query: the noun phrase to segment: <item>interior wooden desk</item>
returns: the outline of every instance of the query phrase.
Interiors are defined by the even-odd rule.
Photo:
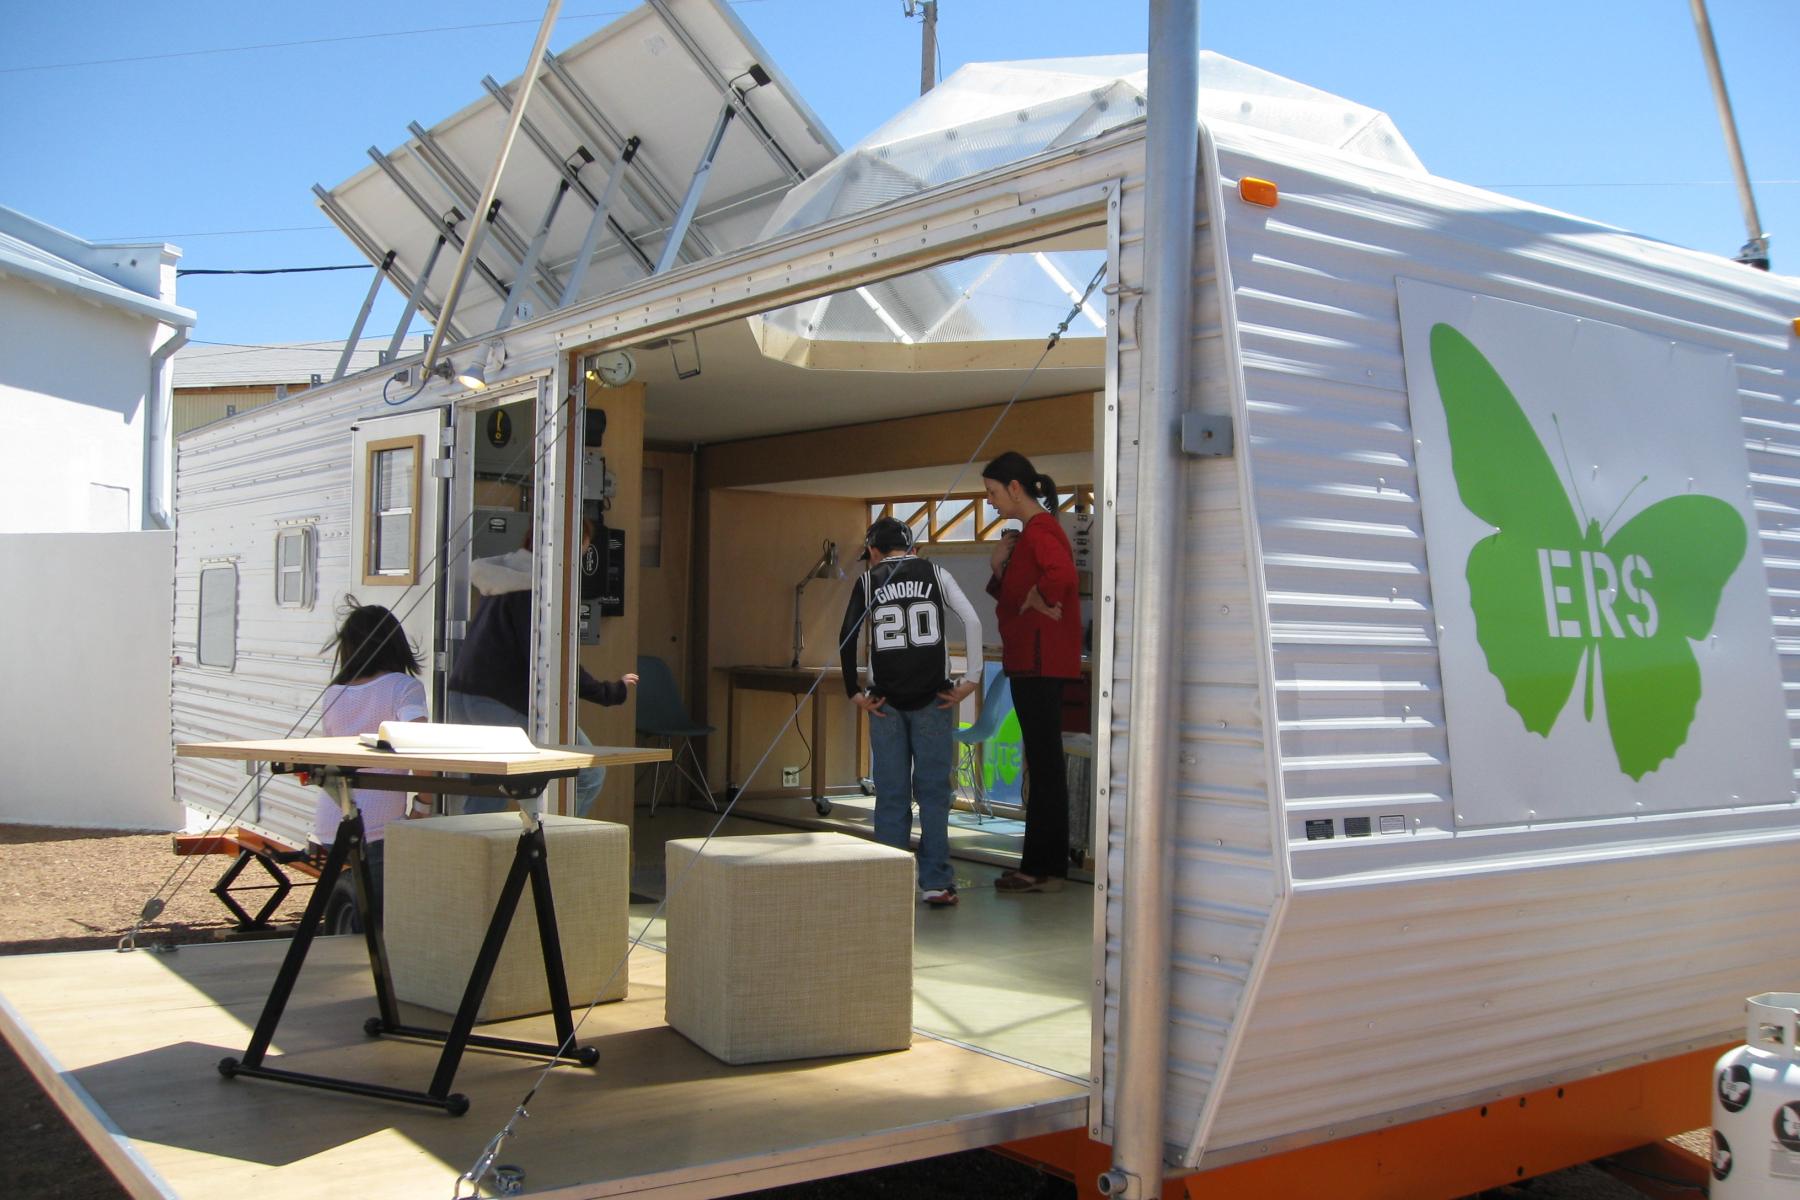
[[[843,691],[844,683],[842,669],[769,666],[736,666],[727,668],[726,781],[728,794],[735,792],[737,784],[735,730],[737,722],[737,692],[756,691],[801,696],[811,691],[811,766],[808,793],[781,787],[766,787],[745,794],[752,798],[809,794],[821,816],[829,810],[827,714],[834,702],[850,704]],[[856,743],[854,764],[860,774],[864,757],[864,728],[860,713],[853,711]],[[839,791],[860,790],[860,783],[842,786]]]
[[[464,1049],[473,1047],[536,1055],[592,1067],[598,1051],[576,1043],[547,863],[548,848],[537,800],[552,780],[571,777],[585,767],[669,760],[667,748],[540,746],[529,751],[495,753],[399,752],[368,748],[355,736],[177,745],[177,756],[268,763],[274,774],[292,774],[333,794],[342,815],[321,875],[243,1055],[222,1059],[217,1068],[228,1079],[242,1076],[431,1107],[459,1116],[469,1109],[467,1096],[450,1092]],[[513,860],[450,1030],[427,1028],[402,1023],[379,921],[370,903],[374,890],[362,815],[354,799],[356,789],[497,796],[520,801],[521,832]],[[443,1043],[438,1065],[429,1087],[422,1091],[301,1072],[267,1064],[269,1050],[312,943],[320,931],[332,886],[347,869],[366,944],[378,1014],[364,1022],[365,1034]],[[557,1043],[538,1043],[474,1034],[475,1018],[527,882],[531,888]],[[454,779],[411,772],[458,772],[468,778]]]

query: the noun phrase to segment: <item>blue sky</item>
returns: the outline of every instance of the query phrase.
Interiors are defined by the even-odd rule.
[[[114,0],[30,6],[9,4],[0,55],[0,202],[87,238],[164,237],[183,248],[188,268],[253,268],[354,262],[358,255],[312,203],[311,184],[334,185],[366,164],[365,147],[401,144],[410,119],[429,126],[477,98],[481,75],[516,78],[543,10],[536,0],[440,0],[433,5],[318,0],[284,5],[200,0],[176,6]],[[1202,45],[1388,112],[1431,171],[1681,244],[1732,255],[1745,239],[1742,218],[1686,0],[1202,0]],[[919,36],[896,0],[739,0],[732,7],[844,144],[850,144],[917,95]],[[1777,270],[1800,274],[1800,138],[1794,131],[1792,78],[1800,55],[1800,4],[1790,0],[1710,0],[1712,19]],[[1148,0],[941,0],[940,39],[944,72],[971,61],[1144,51]],[[200,312],[199,340],[250,343],[344,337],[368,281],[365,271],[308,276],[184,278],[179,299]],[[578,41],[630,7],[626,0],[566,0],[554,46]],[[387,291],[370,328],[390,330],[402,301]]]

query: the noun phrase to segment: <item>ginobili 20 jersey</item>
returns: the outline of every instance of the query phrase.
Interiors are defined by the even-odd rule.
[[[980,678],[980,622],[954,578],[935,565],[911,554],[890,558],[870,569],[852,592],[839,638],[847,693],[854,695],[858,690],[855,667],[857,637],[851,636],[865,616],[873,690],[898,708],[918,708],[950,686],[946,606],[955,611],[964,624],[972,677]]]

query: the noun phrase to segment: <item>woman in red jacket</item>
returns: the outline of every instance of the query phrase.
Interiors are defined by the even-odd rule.
[[[1003,873],[994,884],[999,891],[1017,893],[1061,890],[1069,868],[1068,800],[1061,732],[1061,703],[1064,684],[1080,678],[1081,616],[1072,546],[1053,511],[1057,495],[1053,479],[1038,472],[1024,455],[1009,450],[983,469],[984,484],[990,503],[1004,517],[1021,521],[1022,530],[1006,534],[992,558],[993,574],[987,589],[996,599],[1003,650],[1002,664],[1010,682],[1030,783],[1023,850],[1019,869]]]

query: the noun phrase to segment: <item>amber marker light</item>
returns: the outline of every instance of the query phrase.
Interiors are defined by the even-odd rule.
[[[1794,333],[1796,337],[1800,337],[1800,317],[1794,317],[1792,324]]]
[[[1240,178],[1238,189],[1242,200],[1248,203],[1271,208],[1277,206],[1279,198],[1279,190],[1276,184],[1270,180],[1253,177]]]

